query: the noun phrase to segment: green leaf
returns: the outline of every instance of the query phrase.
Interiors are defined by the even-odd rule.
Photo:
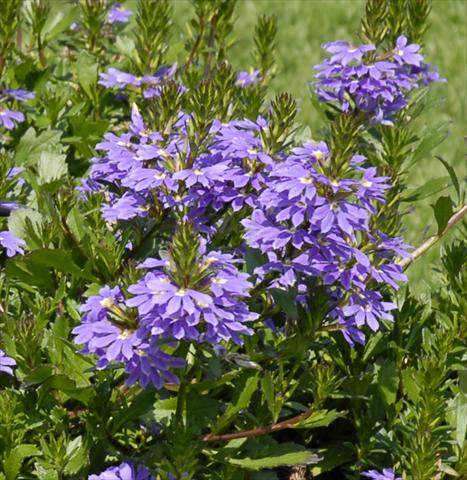
[[[416,163],[422,159],[427,157],[431,151],[445,140],[449,134],[449,131],[445,129],[447,123],[444,123],[434,128],[427,131],[423,132],[423,138],[414,151],[412,157],[410,161],[409,167],[413,166]]]
[[[413,190],[408,192],[408,196],[402,198],[401,201],[404,202],[414,202],[422,200],[436,194],[452,185],[449,176],[442,176],[444,177],[437,178],[430,180],[423,185]]]
[[[154,404],[154,416],[155,420],[159,422],[164,423],[170,419],[174,415],[176,411],[177,401],[177,397],[172,397],[167,399],[159,400]]]
[[[24,380],[25,383],[30,385],[39,384],[43,383],[46,379],[52,376],[54,372],[53,366],[49,365],[42,365],[35,368],[28,373]]]
[[[266,371],[262,374],[261,383],[263,398],[268,407],[269,410],[272,416],[274,421],[278,420],[276,419],[276,401],[274,389],[274,383],[272,377],[270,373]]]
[[[228,405],[226,410],[212,429],[213,433],[216,433],[223,429],[240,410],[247,408],[253,395],[257,389],[258,379],[258,375],[257,373],[252,376],[246,376],[247,374],[242,377],[242,383],[236,388],[236,398]]]
[[[420,388],[415,378],[416,372],[413,368],[409,368],[402,370],[401,374],[404,390],[410,400],[414,403],[418,402],[420,392]]]
[[[153,389],[149,388],[139,393],[133,400],[130,405],[123,406],[118,414],[114,414],[114,418],[111,429],[112,433],[117,433],[125,424],[147,413],[153,408],[155,393]]]
[[[66,474],[71,475],[76,474],[86,466],[88,462],[87,451],[86,445],[83,443],[81,435],[69,442],[66,448],[66,458],[67,462],[64,471]]]
[[[41,455],[41,451],[33,444],[22,444],[15,447],[11,450],[6,458],[3,463],[3,469],[7,480],[16,480],[19,474],[23,460],[28,457],[39,455]]]
[[[97,85],[98,79],[98,64],[95,57],[85,51],[81,51],[78,56],[76,63],[76,73],[79,84],[90,99],[93,100],[95,97],[95,89]]]
[[[16,148],[14,160],[14,165],[33,165],[37,164],[41,152],[48,150],[57,150],[57,145],[59,145],[62,132],[54,130],[48,130],[43,132],[37,136],[33,127],[30,127],[24,134]]]
[[[81,401],[84,405],[88,404],[93,395],[93,389],[91,386],[87,387],[77,387],[75,382],[69,378],[65,375],[54,375],[46,379],[43,385],[43,395],[45,396],[49,390],[55,390],[59,391],[63,393],[67,396],[73,399]]]
[[[457,396],[456,403],[456,442],[462,450],[466,439],[467,429],[467,395],[461,392],[459,392]]]
[[[397,392],[399,384],[399,379],[398,374],[395,363],[391,361],[386,361],[381,367],[378,372],[378,378],[377,380],[379,389],[385,402],[386,406],[393,404],[396,400]]]
[[[254,269],[259,266],[263,265],[267,262],[267,258],[261,251],[257,249],[247,248],[245,257],[246,261],[246,268],[248,273],[253,274]]]
[[[298,315],[295,298],[295,295],[292,295],[291,292],[276,288],[273,288],[269,290],[276,303],[280,305],[289,318],[293,319],[297,319]]]
[[[434,205],[432,205],[437,223],[438,227],[438,234],[442,233],[447,225],[449,220],[453,213],[453,210],[451,198],[448,196],[441,196]]]
[[[320,461],[321,457],[317,455],[315,451],[307,450],[303,446],[292,443],[283,443],[270,448],[266,456],[259,458],[250,458],[248,457],[240,459],[234,458],[228,459],[229,463],[245,469],[253,470],[257,470],[280,467],[281,466],[306,465],[315,464]]]
[[[79,10],[77,7],[69,5],[65,3],[59,3],[50,2],[51,10],[47,19],[41,32],[47,41],[49,41],[53,39],[61,33],[68,29],[73,22],[78,18]]]
[[[66,157],[67,156],[50,151],[44,151],[40,153],[37,168],[37,180],[39,185],[45,185],[56,182],[66,176],[68,172],[68,168],[66,162]]]
[[[346,416],[347,412],[343,411],[340,412],[335,410],[321,410],[314,412],[301,422],[295,425],[294,428],[301,428],[310,429],[329,426],[333,422],[338,418],[342,418]]]
[[[219,407],[219,402],[215,399],[199,395],[195,392],[188,392],[186,399],[186,415],[187,423],[190,427],[190,431],[194,433],[199,432],[207,425],[218,415]]]
[[[26,239],[28,238],[27,219],[29,224],[33,227],[34,233],[41,236],[41,227],[43,222],[43,218],[41,214],[36,210],[29,208],[20,208],[10,213],[8,220],[8,228],[13,234],[19,238]]]
[[[441,157],[439,156],[435,156],[443,165],[446,169],[451,179],[452,183],[453,184],[459,199],[460,201],[460,186],[459,181],[457,177],[457,175],[453,167],[445,160]]]
[[[340,444],[341,445],[326,447],[328,448],[319,449],[318,454],[322,458],[315,466],[311,468],[311,473],[313,477],[317,477],[322,474],[333,470],[337,467],[346,463],[352,460],[353,454],[351,450]]]

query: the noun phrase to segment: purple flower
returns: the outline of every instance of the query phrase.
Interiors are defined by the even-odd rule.
[[[0,231],[0,245],[4,247],[7,251],[6,252],[8,257],[11,257],[17,254],[24,254],[23,248],[25,244],[24,240],[19,239],[12,234],[8,231]]]
[[[216,343],[222,340],[233,341],[238,344],[242,343],[241,334],[251,335],[252,331],[244,324],[255,319],[257,315],[250,312],[242,299],[249,296],[246,290],[253,286],[247,279],[248,275],[238,271],[231,256],[214,251],[199,258],[200,268],[207,271],[196,285],[181,285],[174,282],[171,261],[161,263],[152,259],[147,259],[144,265],[153,268],[140,281],[127,289],[135,296],[125,303],[130,307],[136,307],[145,326],[155,335],[167,335],[175,338]]]
[[[107,19],[107,23],[111,24],[116,23],[127,23],[131,15],[133,15],[133,12],[122,7],[120,3],[113,4],[108,13]]]
[[[8,89],[7,88],[6,93],[15,99],[21,102],[26,102],[27,100],[32,99],[35,97],[35,93],[27,91],[23,89]]]
[[[110,88],[117,86],[121,88],[131,85],[136,87],[141,85],[141,79],[133,75],[119,70],[114,68],[109,68],[106,73],[99,73],[100,79],[98,82],[101,85],[105,87]]]
[[[334,42],[327,43],[322,46],[328,52],[333,54],[331,58],[331,63],[341,63],[342,65],[346,65],[354,60],[360,62],[365,54],[370,51],[373,51],[377,48],[371,44],[362,45],[358,47],[352,46],[349,42],[345,41],[336,41]]]
[[[153,344],[144,344],[138,349],[130,360],[125,364],[125,370],[128,376],[126,383],[132,385],[137,382],[145,389],[150,383],[157,389],[161,389],[167,381],[176,384],[180,383],[178,377],[169,370],[171,368],[183,368],[185,364],[184,360],[170,355],[161,350],[157,345],[157,340],[154,340]]]
[[[375,50],[374,45],[363,45],[359,47],[351,47],[349,43],[341,41],[330,43],[322,46],[333,55],[321,64],[314,66],[317,71],[315,87],[318,98],[322,101],[338,104],[342,111],[347,112],[355,110],[367,113],[371,122],[391,125],[393,115],[407,105],[407,94],[418,86],[421,81],[425,86],[434,81],[442,81],[436,71],[429,65],[422,63],[424,57],[418,53],[419,45],[408,45],[406,36],[400,36],[391,57],[371,55],[367,54]]]
[[[155,477],[151,473],[146,467],[142,465],[136,466],[129,462],[124,462],[118,466],[114,467],[110,467],[103,472],[97,475],[93,474],[88,477],[88,480],[155,480]]]
[[[172,367],[181,368],[184,364],[183,360],[171,356],[162,351],[158,343],[159,337],[154,337],[146,326],[133,323],[123,304],[124,298],[119,287],[112,288],[105,286],[100,290],[98,295],[92,296],[82,305],[81,310],[85,314],[80,325],[74,328],[72,332],[75,336],[75,343],[84,345],[83,353],[95,353],[99,357],[97,368],[102,369],[107,368],[112,361],[122,363],[128,376],[127,381],[130,385],[137,381],[145,388],[150,382],[157,388],[162,388],[164,381],[178,382],[177,377],[167,369]]]
[[[7,179],[11,179],[23,172],[25,170],[24,167],[15,166],[10,168],[7,174]]]
[[[239,72],[237,76],[236,83],[238,86],[245,87],[255,84],[261,81],[261,76],[259,70],[254,70],[253,72],[249,72],[243,71]]]
[[[368,478],[375,480],[402,480],[402,477],[396,477],[396,475],[393,470],[393,469],[386,468],[381,472],[379,472],[375,470],[371,470],[364,472],[362,472],[362,475]]]
[[[379,331],[379,320],[382,319],[391,320],[394,318],[387,312],[398,307],[393,302],[384,302],[380,293],[374,291],[366,290],[365,292],[352,294],[350,298],[349,304],[342,309],[344,317],[351,317],[357,326],[360,327],[366,324],[374,331]]]
[[[419,67],[421,62],[423,61],[423,55],[417,53],[421,47],[416,44],[407,45],[408,40],[406,36],[402,35],[397,38],[394,54],[395,59],[399,62]]]
[[[0,349],[0,372],[2,371],[10,375],[13,375],[13,371],[12,367],[16,366],[16,361],[13,359],[9,357]]]
[[[12,110],[4,108],[0,108],[0,124],[4,126],[7,130],[11,130],[15,127],[17,123],[22,123],[25,119],[25,115],[21,112]]]
[[[6,216],[10,215],[11,212],[19,208],[20,206],[19,204],[15,202],[5,201],[0,201],[0,216]]]

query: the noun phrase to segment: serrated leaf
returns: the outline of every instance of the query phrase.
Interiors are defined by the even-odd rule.
[[[265,457],[259,458],[251,458],[247,457],[242,459],[234,458],[228,459],[229,463],[248,470],[258,470],[271,468],[275,468],[283,466],[306,465],[315,464],[321,460],[321,457],[317,455],[315,451],[307,450],[303,446],[291,443],[284,443],[271,448]]]
[[[68,169],[66,162],[66,157],[67,156],[50,151],[44,151],[40,153],[37,169],[38,185],[44,185],[49,184],[60,180],[67,175]]]
[[[438,234],[441,234],[443,232],[449,221],[449,220],[453,213],[453,209],[452,202],[449,196],[441,196],[434,205],[432,205],[437,223],[438,227]]]
[[[41,151],[52,150],[56,150],[58,144],[59,146],[62,132],[54,130],[49,130],[41,132],[41,134],[37,136],[33,127],[30,127],[21,138],[19,143],[16,148],[14,160],[14,165],[34,165],[38,162]]]
[[[401,374],[404,390],[411,401],[415,403],[417,402],[419,397],[420,389],[416,381],[415,375],[416,373],[413,368],[409,368],[402,370]]]
[[[13,448],[5,459],[3,463],[3,469],[7,480],[17,480],[21,467],[22,462],[25,458],[42,454],[40,450],[36,446],[32,444],[21,444]]]
[[[27,228],[26,221],[29,220],[29,222],[33,227],[35,233],[39,235],[41,231],[41,227],[43,220],[42,215],[36,210],[29,208],[19,208],[19,209],[12,211],[8,219],[8,228],[11,233],[17,237],[23,239],[27,238]]]
[[[167,399],[159,400],[154,404],[154,417],[156,421],[161,422],[167,421],[174,415],[176,411],[177,401],[177,397],[172,397]]]
[[[224,428],[239,411],[248,407],[252,396],[256,392],[258,381],[258,375],[257,373],[253,376],[243,376],[243,382],[238,386],[234,400],[228,405],[226,410],[212,429],[213,433],[216,433]]]
[[[339,418],[342,418],[346,416],[347,412],[343,411],[329,410],[320,410],[315,412],[298,424],[294,425],[294,428],[301,428],[310,429],[329,426],[333,422]]]
[[[69,475],[72,475],[77,473],[85,467],[87,463],[87,450],[86,446],[83,442],[80,435],[67,444],[66,451],[66,458],[67,462],[65,466],[64,472]]]

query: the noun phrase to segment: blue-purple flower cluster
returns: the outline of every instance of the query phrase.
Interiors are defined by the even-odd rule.
[[[13,130],[17,124],[23,122],[25,119],[24,113],[20,111],[14,110],[9,107],[3,106],[1,104],[15,100],[22,103],[34,98],[34,94],[22,89],[5,89],[0,92],[0,125],[1,125],[8,130]]]
[[[13,358],[9,357],[0,349],[0,372],[4,372],[10,375],[13,375],[13,371],[12,367],[16,366],[16,362]]]
[[[362,473],[363,476],[374,480],[402,480],[402,477],[396,477],[396,475],[393,470],[394,469],[386,468],[381,472],[376,471],[378,470],[371,470]]]
[[[370,231],[369,223],[370,215],[377,213],[377,203],[384,203],[384,191],[391,187],[387,182],[388,178],[378,176],[374,167],[363,167],[364,157],[354,156],[351,163],[352,178],[330,178],[324,174],[321,166],[329,156],[328,146],[322,143],[306,143],[303,147],[293,149],[291,154],[284,161],[274,164],[269,171],[269,180],[258,198],[259,208],[254,209],[251,217],[242,221],[246,229],[245,237],[248,244],[267,255],[269,262],[257,269],[256,273],[262,278],[274,271],[279,275],[272,285],[284,289],[294,286],[299,292],[298,302],[308,290],[308,279],[314,278],[327,288],[331,305],[330,317],[341,324],[348,341],[363,343],[365,337],[360,327],[366,324],[374,331],[379,329],[381,319],[391,320],[390,310],[396,308],[395,304],[384,301],[381,293],[368,287],[370,280],[398,289],[398,282],[407,280],[400,266],[395,263],[395,255],[407,255],[406,247],[400,240],[386,237],[383,233]]]
[[[129,17],[133,15],[133,12],[124,8],[120,3],[114,3],[109,10],[107,16],[107,23],[111,24],[118,23],[126,23],[129,21]]]
[[[377,55],[375,45],[367,44],[356,47],[345,41],[338,41],[324,44],[323,48],[332,55],[322,63],[314,67],[317,71],[315,85],[316,91],[320,100],[337,104],[343,112],[356,111],[362,111],[369,115],[374,123],[392,124],[392,116],[407,105],[407,93],[414,89],[418,88],[419,84],[427,85],[432,82],[444,81],[432,66],[423,62],[423,55],[419,53],[420,47],[415,44],[408,44],[407,38],[403,35],[398,38],[394,49],[381,55]]]
[[[146,467],[142,465],[136,466],[129,462],[124,462],[118,466],[110,467],[103,472],[97,475],[93,474],[88,477],[88,480],[155,480],[155,477],[151,473]]]
[[[241,344],[243,335],[250,335],[258,315],[251,310],[250,292],[252,288],[287,290],[305,308],[309,308],[310,284],[327,292],[329,307],[324,322],[342,331],[349,343],[364,343],[366,331],[378,331],[383,320],[392,320],[391,311],[397,307],[380,292],[382,288],[395,290],[407,279],[395,258],[408,256],[408,247],[398,238],[391,238],[376,228],[374,220],[391,184],[361,155],[354,154],[345,172],[339,178],[330,169],[332,153],[326,143],[309,141],[302,145],[271,153],[264,145],[270,128],[265,118],[250,120],[213,121],[201,147],[192,145],[193,118],[189,111],[176,111],[169,130],[155,131],[149,129],[135,104],[128,130],[119,136],[108,132],[96,148],[104,154],[94,159],[90,175],[81,188],[84,195],[103,193],[102,215],[119,238],[124,238],[130,251],[134,248],[133,239],[121,233],[136,224],[144,236],[156,225],[166,224],[175,235],[182,224],[188,224],[199,242],[191,272],[182,274],[167,237],[162,234],[161,241],[169,250],[144,261],[139,267],[145,273],[133,285],[105,287],[83,305],[84,319],[74,331],[77,343],[85,345],[85,352],[98,354],[98,368],[105,368],[114,361],[123,363],[130,383],[152,384],[159,388],[167,381],[177,381],[169,368],[183,365],[182,360],[173,356],[180,341],[208,342],[217,348],[226,341]],[[399,37],[396,51],[370,65],[375,49],[371,44],[354,49],[345,42],[330,43],[326,48],[334,55],[319,67],[322,77],[317,88],[328,91],[335,87],[340,91],[331,99],[345,102],[348,79],[352,76],[352,93],[362,97],[357,103],[368,107],[374,117],[386,118],[426,70],[417,46],[407,44],[405,37]],[[101,75],[101,85],[113,88],[155,88],[168,79],[175,81],[176,66],[149,77],[138,77],[112,69]],[[248,249],[258,249],[268,261],[255,269],[252,278],[242,271]],[[239,239],[226,254],[211,246],[227,233]],[[239,84],[247,85],[259,80],[259,74],[243,74],[238,79]],[[377,91],[373,106],[362,98]],[[263,312],[261,319],[269,326],[271,322]],[[436,78],[427,74],[423,77],[427,83]],[[182,95],[190,94],[181,86]]]
[[[151,98],[160,95],[160,88],[164,83],[173,78],[177,69],[177,64],[173,64],[173,65],[161,68],[153,75],[136,76],[132,74],[113,68],[109,68],[106,72],[98,74],[100,77],[99,84],[107,88],[111,88],[118,87],[120,90],[131,87],[136,88],[141,90],[144,98]],[[184,87],[180,85],[180,89],[183,91]]]
[[[178,382],[177,377],[170,372],[169,368],[182,368],[184,361],[163,352],[161,344],[173,345],[177,340],[184,340],[217,344],[222,341],[232,341],[241,345],[241,335],[250,335],[252,331],[246,324],[257,318],[250,312],[244,300],[249,296],[247,291],[252,285],[247,280],[248,275],[238,271],[232,256],[218,252],[210,252],[199,255],[199,281],[193,284],[176,281],[177,273],[171,259],[159,260],[149,258],[139,267],[148,271],[136,284],[129,286],[128,291],[134,296],[125,299],[119,287],[111,288],[107,286],[100,290],[99,295],[90,297],[81,309],[85,314],[81,324],[73,330],[78,344],[85,344],[84,353],[96,353],[99,358],[97,368],[105,368],[113,361],[124,363],[128,376],[127,384],[138,382],[144,387],[151,383],[157,388],[161,388],[165,381]]]

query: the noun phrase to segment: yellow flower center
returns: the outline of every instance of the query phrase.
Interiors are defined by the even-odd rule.
[[[128,330],[124,330],[119,334],[118,339],[123,340],[127,338],[131,335],[131,332]]]
[[[101,306],[105,307],[106,308],[111,308],[113,305],[113,301],[109,298],[104,298],[99,302]]]
[[[299,179],[302,184],[308,185],[313,183],[313,179],[309,177],[302,177]]]

